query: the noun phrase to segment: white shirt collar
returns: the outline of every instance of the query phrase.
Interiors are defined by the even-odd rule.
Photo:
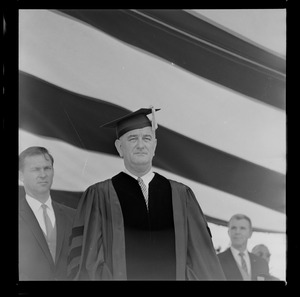
[[[27,194],[26,195],[26,199],[31,208],[34,212],[38,211],[41,206],[44,203],[42,203],[36,199]],[[49,208],[52,212],[53,211],[52,202],[50,195],[45,203]]]
[[[147,187],[148,189],[149,184],[153,178],[155,174],[154,173],[152,169],[149,172],[142,176],[141,177],[143,181]],[[129,172],[126,168],[125,166],[124,171],[125,173],[129,175],[135,179],[139,178],[138,177]]]
[[[239,263],[241,266],[241,259],[240,254],[239,256],[240,251],[236,249],[232,246],[230,248],[234,258],[238,264]],[[251,266],[249,253],[248,253],[247,249],[243,251],[244,255],[244,258],[246,262],[247,267],[249,272],[251,271]]]
[[[233,254],[239,256],[237,257],[241,257],[239,255],[240,251],[235,248],[232,246],[230,247]],[[243,252],[245,256],[248,256],[248,252],[246,248]]]
[[[43,216],[42,203],[36,199],[26,194],[26,199],[36,218],[40,226],[44,233],[46,233],[46,229],[44,220]],[[55,221],[56,221],[55,217],[55,213],[53,208],[52,205],[52,201],[50,195],[49,197],[45,203],[47,206],[47,212],[53,226],[55,225]]]

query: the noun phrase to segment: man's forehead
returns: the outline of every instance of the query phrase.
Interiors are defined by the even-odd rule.
[[[249,220],[247,220],[244,218],[239,219],[235,218],[233,218],[230,222],[229,224],[230,226],[235,225],[245,225],[249,226],[250,225],[248,221]]]
[[[122,136],[126,137],[138,135],[151,135],[151,136],[153,135],[153,131],[151,127],[146,127],[142,128],[129,131]]]
[[[49,156],[48,155],[38,154],[37,155],[33,155],[25,157],[24,162],[27,163],[34,164],[44,162],[51,163],[51,160]]]

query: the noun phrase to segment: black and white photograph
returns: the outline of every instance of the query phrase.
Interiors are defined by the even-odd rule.
[[[287,166],[286,66],[287,12],[285,8],[253,8],[249,9],[18,9],[18,151],[19,155],[18,208],[18,281],[142,281],[268,281],[287,282],[287,257],[286,174]]]

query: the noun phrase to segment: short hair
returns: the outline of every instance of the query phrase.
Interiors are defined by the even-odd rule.
[[[250,230],[252,230],[252,224],[251,219],[247,216],[243,214],[237,214],[233,215],[230,219],[228,223],[228,227],[230,223],[233,219],[239,220],[244,219],[248,221],[250,226]]]
[[[24,150],[19,156],[19,170],[23,170],[24,166],[24,161],[26,157],[34,156],[38,155],[42,155],[46,158],[49,157],[52,165],[52,167],[54,163],[54,159],[53,157],[46,148],[37,146],[33,146]]]

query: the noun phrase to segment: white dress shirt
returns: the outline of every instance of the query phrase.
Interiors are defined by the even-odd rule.
[[[46,235],[46,228],[44,220],[43,215],[42,203],[36,199],[26,194],[26,199],[36,218],[41,228]],[[52,206],[52,201],[50,195],[49,197],[45,203],[47,206],[47,213],[49,217],[53,227],[54,227],[55,223],[55,215],[54,210]]]
[[[147,192],[149,191],[149,184],[153,178],[155,174],[152,170],[152,168],[148,173],[143,176],[141,176],[141,178],[146,186]],[[138,177],[129,172],[125,167],[124,172],[132,177],[137,180]]]
[[[233,256],[235,260],[238,264],[241,268],[242,267],[241,258],[240,254],[239,256],[240,251],[231,246],[230,248],[232,252]],[[244,256],[244,258],[247,266],[248,274],[251,275],[251,267],[249,254],[247,250],[245,250],[244,252],[243,250]]]

